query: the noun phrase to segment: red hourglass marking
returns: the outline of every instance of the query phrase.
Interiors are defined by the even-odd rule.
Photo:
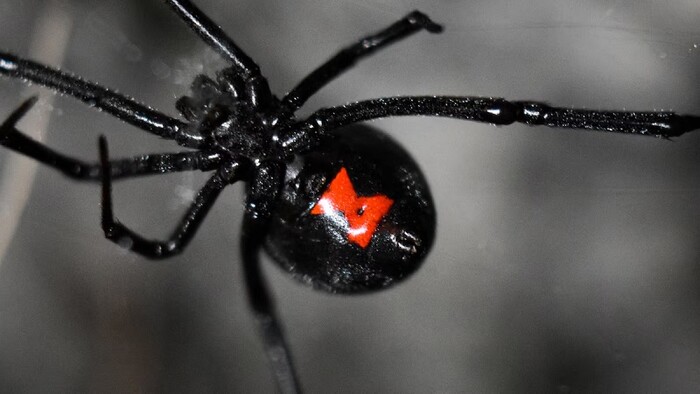
[[[339,172],[329,185],[327,189],[310,212],[315,215],[325,215],[336,218],[340,212],[347,222],[348,228],[348,240],[364,248],[368,245],[381,219],[386,215],[394,201],[383,194],[370,197],[358,197],[345,168],[341,167]]]

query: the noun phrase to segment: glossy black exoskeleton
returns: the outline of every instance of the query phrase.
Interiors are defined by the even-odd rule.
[[[313,151],[301,156],[288,167],[284,188],[273,215],[265,248],[278,264],[302,281],[327,291],[350,293],[381,289],[405,278],[420,266],[433,241],[435,226],[435,212],[428,185],[417,165],[408,153],[389,137],[375,129],[357,126],[333,132],[333,143],[321,145]],[[313,208],[343,168],[358,196],[385,196],[394,201],[387,213],[380,218],[369,243],[365,246],[349,240],[348,233],[353,229],[345,214],[313,214]]]
[[[212,78],[201,75],[192,83],[192,92],[175,103],[185,120],[170,117],[125,96],[73,75],[0,51],[0,74],[38,84],[71,96],[150,133],[192,150],[173,153],[145,155],[119,160],[109,160],[106,139],[100,138],[100,163],[87,163],[61,154],[26,136],[15,126],[36,100],[27,100],[0,125],[0,144],[52,167],[75,179],[97,181],[102,183],[102,227],[108,239],[148,258],[161,259],[179,253],[186,247],[221,191],[227,186],[239,181],[246,182],[247,194],[241,237],[242,260],[250,303],[257,318],[270,363],[281,392],[289,393],[300,391],[290,353],[284,339],[259,263],[259,252],[264,247],[280,266],[302,281],[331,292],[353,293],[382,289],[406,277],[418,268],[434,240],[435,212],[426,182],[412,158],[387,136],[369,128],[347,127],[359,122],[384,117],[415,115],[439,116],[505,125],[517,122],[534,125],[638,134],[669,138],[700,128],[700,117],[678,115],[671,112],[598,111],[556,107],[537,102],[508,101],[503,98],[430,96],[380,98],[320,109],[304,119],[296,119],[295,112],[318,90],[367,56],[418,31],[441,32],[441,27],[416,10],[388,27],[345,48],[315,70],[281,99],[273,95],[259,67],[213,22],[188,0],[165,0],[178,15],[231,65]],[[214,171],[168,240],[148,240],[117,221],[113,215],[111,187],[113,179],[191,170]]]

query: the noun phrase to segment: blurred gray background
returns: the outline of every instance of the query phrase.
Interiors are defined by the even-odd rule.
[[[303,287],[265,260],[303,383],[309,393],[616,392],[694,392],[700,385],[700,179],[700,133],[669,142],[651,138],[517,126],[502,127],[435,118],[401,118],[373,122],[400,140],[419,162],[431,184],[439,215],[436,243],[423,268],[406,282],[386,292],[356,297],[332,296]],[[231,187],[224,193],[185,254],[155,263],[124,251],[103,238],[99,225],[99,187],[77,183],[41,166],[33,176],[29,160],[0,148],[0,235],[6,240],[0,264],[0,392],[274,392],[274,385],[245,297],[238,255],[242,187]],[[700,4],[695,0],[596,0],[452,1],[202,0],[196,1],[260,64],[274,91],[282,94],[343,45],[389,24],[416,8],[447,27],[441,37],[422,33],[377,54],[321,91],[301,112],[360,99],[400,94],[489,95],[600,109],[667,109],[700,115]],[[7,0],[0,2],[0,49],[61,67],[116,89],[174,116],[174,103],[198,72],[212,73],[223,64],[161,1]],[[97,159],[97,135],[107,135],[113,157],[178,150],[173,143],[162,141],[74,101],[45,91],[31,117],[45,117],[48,145],[88,160]],[[167,235],[206,176],[186,173],[115,183],[115,209],[121,221],[154,238]],[[4,118],[33,91],[19,81],[0,79],[0,118]],[[24,131],[41,122],[29,118],[20,123]]]

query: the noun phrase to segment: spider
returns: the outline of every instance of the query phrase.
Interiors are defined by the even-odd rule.
[[[661,112],[597,111],[554,107],[540,102],[510,101],[501,98],[429,96],[387,97],[320,109],[304,119],[296,119],[295,112],[317,91],[362,59],[387,46],[420,31],[440,33],[443,28],[416,10],[384,29],[346,47],[307,76],[281,99],[272,94],[258,66],[211,20],[188,0],[165,0],[202,39],[230,63],[213,78],[199,74],[192,83],[190,95],[177,99],[176,106],[184,120],[172,118],[115,92],[72,75],[7,53],[0,53],[0,74],[29,81],[72,96],[150,133],[192,150],[186,152],[146,155],[122,160],[110,160],[106,138],[99,137],[99,163],[86,163],[61,154],[25,136],[15,126],[37,99],[26,100],[0,125],[0,144],[78,179],[102,182],[102,227],[108,239],[150,259],[162,259],[181,252],[187,246],[223,188],[243,180],[247,191],[241,237],[241,253],[248,294],[279,389],[283,392],[300,392],[300,386],[275,308],[260,269],[258,254],[264,248],[277,264],[295,278],[318,289],[336,293],[357,293],[384,289],[404,279],[417,270],[430,249],[435,233],[435,210],[427,183],[411,156],[387,136],[375,130],[359,128],[351,131],[343,127],[376,118],[413,115],[440,116],[503,125],[516,122],[560,128],[584,129],[672,138],[700,128],[700,117]],[[197,170],[213,172],[168,240],[151,240],[129,229],[115,218],[112,207],[112,180],[144,175]]]

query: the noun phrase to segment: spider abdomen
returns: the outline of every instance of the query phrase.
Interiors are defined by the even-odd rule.
[[[362,125],[336,131],[331,141],[313,152],[306,154],[290,165],[281,198],[275,210],[266,244],[266,250],[280,266],[301,281],[331,292],[351,293],[377,290],[389,286],[411,274],[420,266],[433,241],[435,229],[435,210],[427,183],[418,166],[406,151],[385,134]]]

